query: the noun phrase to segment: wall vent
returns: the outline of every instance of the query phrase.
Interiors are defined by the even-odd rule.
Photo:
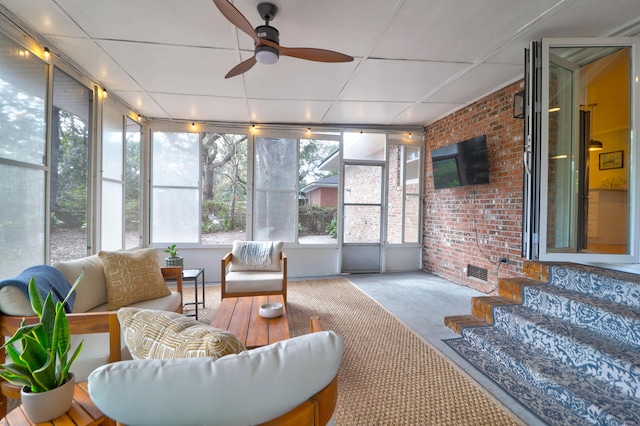
[[[488,273],[487,269],[472,265],[468,264],[467,269],[467,276],[477,278],[487,282],[488,279]]]

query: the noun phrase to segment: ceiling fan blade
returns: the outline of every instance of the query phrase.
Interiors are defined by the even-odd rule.
[[[312,48],[289,48],[281,46],[278,49],[281,55],[299,58],[312,61],[323,62],[330,62],[334,63],[339,62],[350,62],[354,60],[354,58],[350,56],[337,52],[328,50]],[[266,44],[263,39],[262,43]]]
[[[227,0],[213,0],[213,2],[223,15],[234,25],[239,29],[252,37],[256,45],[260,43],[260,39],[256,33],[253,27],[247,19]]]
[[[237,65],[233,68],[225,75],[225,79],[233,77],[241,74],[247,71],[253,67],[257,62],[255,56],[252,57],[244,61]]]

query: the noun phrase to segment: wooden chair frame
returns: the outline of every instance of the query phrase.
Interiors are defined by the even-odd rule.
[[[262,424],[262,426],[323,426],[327,424],[333,415],[337,404],[338,391],[337,374],[328,385],[310,398],[292,410],[268,422]],[[310,320],[310,332],[315,332],[322,331],[323,329],[317,316],[312,316]]]
[[[116,362],[121,360],[121,338],[120,327],[117,316],[117,311],[102,312],[74,313],[66,314],[69,324],[70,334],[74,335],[81,334],[109,333],[109,352],[108,363]],[[4,345],[6,336],[12,336],[21,325],[23,317],[5,315],[0,315],[0,346]],[[20,399],[20,388],[0,379],[0,418],[4,418],[7,413],[7,397]],[[162,267],[163,278],[175,280],[177,290],[180,295],[180,305],[177,312],[182,313],[183,302],[182,297],[182,267]],[[35,323],[39,320],[37,316],[24,317],[27,324]],[[5,350],[0,350],[0,364],[4,363],[6,358]]]
[[[251,292],[233,293],[227,292],[226,285],[226,276],[227,270],[232,260],[232,253],[228,252],[221,260],[221,299],[232,297],[257,296],[264,295],[282,295],[286,304],[287,301],[287,257],[284,252],[280,252],[280,256],[279,258],[281,265],[281,270],[283,274],[283,284],[282,291],[265,291]]]

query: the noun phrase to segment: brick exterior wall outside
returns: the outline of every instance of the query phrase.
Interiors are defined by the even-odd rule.
[[[345,203],[379,203],[381,198],[381,178],[380,171],[378,167],[373,168],[369,166],[350,166],[345,167],[345,174],[344,178],[345,182]],[[345,206],[344,243],[354,243],[377,242],[380,240],[380,216],[381,212],[379,207],[363,206]]]
[[[495,290],[499,276],[522,276],[521,242],[523,197],[523,120],[513,118],[513,95],[524,89],[524,82],[520,81],[504,88],[426,127],[423,246],[423,270],[428,271],[457,283],[488,293]],[[446,189],[434,190],[431,157],[432,150],[478,136],[486,134],[490,169],[490,184]],[[466,276],[468,263],[488,270],[488,281]],[[509,259],[509,265],[497,263],[503,256]]]
[[[338,188],[321,187],[307,193],[308,200],[308,204],[316,206],[327,207],[333,207],[337,206],[338,202]]]

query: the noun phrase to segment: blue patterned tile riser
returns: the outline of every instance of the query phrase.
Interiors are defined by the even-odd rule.
[[[446,343],[550,425],[587,424],[610,425],[640,425],[640,276],[581,265],[554,264],[549,267],[550,284],[525,287],[523,305],[501,306],[493,308],[494,326],[464,328],[460,339],[447,339]]]
[[[640,398],[640,370],[633,367],[640,364],[640,352],[629,346],[581,328],[564,321],[559,321],[520,305],[514,305],[494,308],[494,325],[513,339],[542,351],[548,355],[553,356],[557,361],[580,370],[618,388],[627,395]]]
[[[524,287],[523,305],[549,316],[572,322],[577,325],[604,335],[635,346],[640,350],[640,310],[626,306],[619,305],[607,300],[597,298],[581,293],[550,285]]]
[[[562,287],[571,290],[609,300],[616,303],[636,308],[640,308],[640,276],[621,272],[606,270],[599,268],[582,265],[574,265],[564,266],[549,265],[549,276],[550,284]]]
[[[463,330],[464,339],[451,340],[446,342],[459,352],[468,360],[544,420],[552,425],[585,424],[609,425],[624,424],[640,424],[640,401],[630,398],[614,389],[606,390],[607,385],[575,369],[563,365],[554,358],[509,337],[494,327],[470,327]],[[531,399],[538,392],[544,394],[545,398],[537,402]],[[572,417],[577,415],[582,421],[576,422]],[[527,391],[522,391],[529,385],[534,388]]]

